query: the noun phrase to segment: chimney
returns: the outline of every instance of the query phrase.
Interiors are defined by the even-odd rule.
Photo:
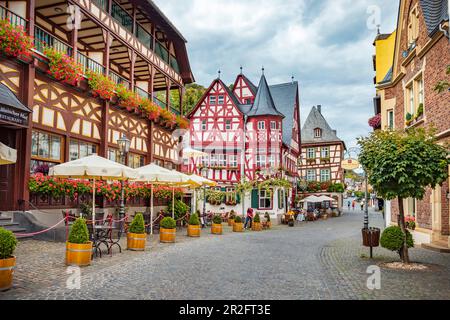
[[[321,112],[321,105],[317,105],[317,109],[320,114]]]

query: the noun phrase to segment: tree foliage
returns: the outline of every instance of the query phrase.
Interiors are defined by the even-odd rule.
[[[410,198],[422,199],[428,186],[433,188],[437,185],[443,183],[448,177],[448,166],[449,162],[447,158],[448,152],[445,147],[437,144],[432,131],[420,129],[411,129],[406,132],[394,131],[380,131],[372,132],[369,137],[357,139],[362,149],[358,159],[367,172],[369,182],[380,197],[390,200],[396,198]]]
[[[448,79],[440,81],[438,84],[437,83],[434,89],[436,91],[439,93],[441,93],[445,91],[450,90],[450,82]],[[449,75],[450,75],[450,65],[447,66],[446,74]]]
[[[185,95],[183,101],[183,114],[188,114],[194,108],[201,98],[205,92],[206,88],[200,85],[196,84],[188,84],[186,87]]]

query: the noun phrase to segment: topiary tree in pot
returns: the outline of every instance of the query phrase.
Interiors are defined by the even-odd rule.
[[[200,222],[199,218],[197,214],[192,214],[189,219],[187,232],[189,237],[200,237]]]
[[[233,229],[234,232],[243,232],[243,224],[241,216],[237,215],[234,220]]]
[[[166,217],[161,220],[160,225],[160,242],[167,243],[171,243],[175,242],[176,232],[176,220],[170,217]]]
[[[127,237],[127,249],[135,251],[145,251],[146,242],[145,223],[144,218],[142,213],[137,213],[133,219],[128,230]]]
[[[211,233],[216,234],[222,234],[223,230],[222,225],[222,219],[220,215],[215,215],[214,214],[213,221],[211,229]]]
[[[69,265],[85,266],[90,265],[91,261],[92,251],[92,243],[89,239],[89,234],[85,218],[78,218],[71,227],[68,240],[66,244],[66,264]]]
[[[262,229],[261,223],[261,219],[259,213],[256,213],[254,219],[253,218],[252,229],[254,231],[261,231]]]
[[[16,263],[16,259],[13,255],[17,244],[17,240],[14,234],[9,230],[7,230],[0,226],[0,291],[2,291],[10,289],[12,285],[14,268]]]

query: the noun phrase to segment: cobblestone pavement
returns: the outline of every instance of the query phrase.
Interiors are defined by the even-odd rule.
[[[273,230],[261,232],[232,233],[229,227],[225,227],[223,236],[213,236],[205,230],[199,239],[185,237],[185,230],[177,232],[177,244],[159,244],[157,235],[148,242],[146,252],[133,252],[125,250],[120,254],[116,252],[111,256],[94,259],[92,266],[82,268],[81,289],[66,289],[66,282],[68,277],[64,263],[65,244],[28,240],[20,243],[16,252],[17,264],[13,289],[0,294],[0,299],[450,299],[450,256],[417,248],[411,250],[410,254],[412,261],[433,264],[432,271],[397,271],[381,268],[381,290],[369,290],[365,284],[369,276],[366,272],[368,266],[398,260],[397,255],[381,248],[374,249],[374,260],[368,259],[368,249],[361,246],[362,212],[355,211],[338,218],[299,224],[292,228],[285,226],[275,226]],[[383,223],[380,213],[371,213],[371,225],[379,226]]]

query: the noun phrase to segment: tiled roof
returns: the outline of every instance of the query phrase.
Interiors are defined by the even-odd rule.
[[[420,0],[420,2],[424,17],[428,32],[430,36],[436,32],[439,28],[439,25],[444,21],[449,20],[448,5],[448,0]]]
[[[385,76],[381,82],[378,83],[381,84],[387,83],[391,81],[392,81],[393,71],[393,67],[391,67],[388,71],[388,72]]]
[[[12,107],[20,111],[30,113],[31,111],[30,109],[20,102],[20,101],[12,91],[5,85],[1,83],[0,84],[0,105],[9,106],[7,107]]]
[[[336,131],[331,128],[319,110],[314,106],[311,110],[302,128],[301,133],[301,140],[302,144],[311,143],[335,142],[339,142],[343,141],[336,136]],[[314,131],[316,128],[320,128],[322,131],[322,136],[319,138],[315,138]]]
[[[252,107],[247,116],[273,115],[276,116],[280,116],[284,117],[284,115],[277,110],[268,85],[266,79],[264,75],[262,75],[258,88],[254,102]]]

